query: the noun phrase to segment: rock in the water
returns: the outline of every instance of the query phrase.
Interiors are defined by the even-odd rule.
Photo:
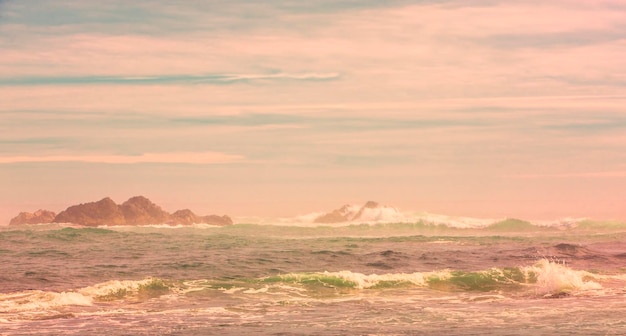
[[[95,226],[106,225],[110,226],[123,225],[144,225],[153,224],[186,225],[201,223],[216,225],[230,225],[234,223],[230,217],[213,215],[205,216],[198,216],[188,209],[180,210],[170,214],[144,196],[135,196],[120,205],[116,204],[111,198],[107,197],[99,201],[71,206],[57,215],[50,211],[42,210],[32,213],[23,212],[11,220],[10,225],[48,223],[69,223],[86,226]]]
[[[32,213],[26,212],[22,212],[17,216],[12,219],[9,224],[11,225],[30,224],[40,224],[49,223],[53,222],[56,216],[55,212],[40,209]]]
[[[64,211],[61,212],[55,217],[54,222],[59,223],[70,223],[88,226],[111,225],[126,225],[126,220],[124,214],[118,205],[110,198],[107,197],[99,201],[87,203],[71,206]]]
[[[396,208],[380,205],[378,202],[368,201],[365,205],[361,206],[349,205],[345,205],[328,213],[319,216],[314,219],[314,223],[323,223],[327,224],[331,223],[354,222],[378,222],[401,221],[404,219],[401,213]]]
[[[351,220],[351,215],[352,211],[351,210],[353,207],[349,205],[345,205],[340,208],[333,211],[325,214],[318,217],[313,221],[316,223],[337,223],[346,222]]]
[[[198,216],[195,215],[191,210],[187,209],[181,209],[183,210],[178,210],[172,214],[168,223],[168,224],[175,225],[187,225],[194,224],[198,223]]]
[[[119,206],[124,216],[127,225],[136,225],[159,224],[169,222],[170,214],[161,209],[158,205],[155,204],[145,197],[141,196],[137,196],[131,198]]]
[[[215,215],[209,215],[207,216],[203,216],[199,218],[201,219],[200,223],[223,226],[230,225],[234,224],[232,220],[229,216],[225,215],[221,216]]]

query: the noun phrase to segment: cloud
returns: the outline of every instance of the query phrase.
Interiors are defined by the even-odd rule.
[[[626,171],[598,171],[596,172],[582,172],[566,173],[544,174],[524,174],[510,175],[513,177],[525,179],[537,179],[568,178],[622,178],[626,177]]]
[[[16,156],[0,157],[0,164],[21,163],[40,163],[63,162],[104,163],[107,164],[126,164],[149,163],[167,163],[190,164],[221,164],[241,161],[244,159],[242,156],[217,152],[178,152],[174,153],[146,153],[139,155],[63,155],[41,156]]]
[[[626,31],[625,26],[621,26],[612,29],[586,30],[579,30],[560,32],[525,33],[519,34],[513,33],[497,34],[477,39],[481,42],[494,47],[510,50],[512,49],[531,48],[536,49],[566,47],[577,47],[590,45],[594,45],[624,40]]]
[[[221,85],[250,82],[287,81],[326,81],[339,79],[340,75],[337,73],[284,73],[257,74],[219,74],[197,75],[175,75],[141,76],[80,76],[64,77],[60,76],[56,77],[32,77],[0,78],[0,86],[41,86],[64,85],[154,85],[181,84],[198,84]]]
[[[384,117],[353,117],[329,115],[312,116],[288,114],[272,114],[256,113],[254,114],[245,114],[221,116],[186,117],[176,117],[170,119],[168,125],[176,124],[185,125],[216,125],[251,126],[288,125],[328,132],[338,132],[342,133],[352,131],[377,130],[422,129],[444,129],[460,127],[489,127],[492,123],[489,119],[472,116],[468,116],[464,118],[442,117],[438,118],[424,117],[401,118],[388,116]]]

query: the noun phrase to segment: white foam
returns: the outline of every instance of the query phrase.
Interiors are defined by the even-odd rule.
[[[134,291],[138,289],[142,285],[148,284],[150,282],[154,279],[145,279],[140,281],[122,280],[113,280],[101,283],[88,287],[82,288],[77,291],[82,294],[90,297],[95,298],[108,295],[116,292],[122,290]]]
[[[538,294],[547,294],[570,293],[585,291],[603,289],[599,283],[586,279],[595,279],[594,275],[585,271],[574,270],[559,262],[542,259],[534,265],[526,268],[527,272],[533,272],[537,275],[536,290]]]
[[[410,222],[422,222],[437,225],[444,225],[449,227],[458,228],[471,229],[484,228],[492,224],[502,220],[503,219],[485,218],[480,218],[444,215],[422,212],[420,213],[414,213],[406,215]]]
[[[426,212],[402,211],[392,206],[380,205],[373,207],[363,207],[362,205],[350,204],[336,210],[341,215],[348,220],[344,222],[332,223],[315,223],[315,219],[327,213],[328,212],[314,212],[293,217],[280,218],[243,217],[235,219],[237,223],[263,224],[298,226],[346,226],[358,224],[412,223],[422,223],[434,225],[442,225],[453,228],[468,229],[480,229],[485,228],[493,224],[506,220],[506,217],[498,218],[484,218],[438,214]],[[576,218],[564,217],[562,218],[547,220],[531,220],[530,223],[539,227],[551,227],[563,229],[567,229],[575,227],[582,221],[587,220],[587,218]]]
[[[535,225],[543,227],[551,227],[563,229],[567,229],[576,227],[579,223],[583,221],[588,220],[588,218],[577,218],[565,217],[561,218],[552,220],[536,220],[530,221]]]
[[[92,298],[76,292],[49,292],[34,290],[8,294],[0,294],[0,313],[9,313],[35,311],[45,310],[65,306],[91,306],[93,302]]]
[[[268,285],[267,287],[266,285],[265,287],[257,289],[255,289],[251,288],[244,291],[242,293],[249,294],[266,293],[269,289]]]
[[[427,286],[427,280],[430,278],[436,277],[443,280],[449,277],[450,275],[449,271],[443,270],[444,271],[426,272],[404,273],[373,274],[368,275],[360,273],[348,271],[330,272],[324,272],[323,274],[327,276],[331,276],[343,279],[355,283],[357,288],[362,289],[374,287],[383,282],[407,282],[417,286]]]
[[[331,223],[315,223],[315,219],[327,213],[324,212],[315,212],[288,218],[267,219],[256,218],[252,221],[253,218],[247,218],[248,221],[257,224],[270,224],[296,226],[347,226],[357,224],[401,223],[410,221],[405,215],[396,208],[388,206],[378,206],[374,208],[365,208],[361,205],[351,204],[338,209],[340,215],[347,219],[345,222]]]
[[[382,207],[370,208],[364,208],[362,212],[359,217],[354,219],[353,222],[378,223],[383,223],[406,222],[407,220],[406,216],[397,209],[392,207],[386,206],[380,206]]]
[[[0,294],[0,313],[11,313],[40,312],[67,306],[92,306],[95,300],[108,295],[115,295],[117,292],[125,290],[131,293],[137,291],[141,285],[148,284],[155,279],[149,278],[138,281],[127,281],[114,280],[101,283],[91,286],[82,288],[75,291],[59,292],[32,290],[6,294]]]

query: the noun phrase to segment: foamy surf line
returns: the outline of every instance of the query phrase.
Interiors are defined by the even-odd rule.
[[[99,303],[121,300],[129,300],[136,301],[161,295],[174,290],[168,282],[157,278],[148,278],[140,281],[122,280],[113,280],[78,289],[73,291],[56,292],[37,290],[30,290],[13,293],[0,294],[0,313],[14,315],[7,315],[13,318],[20,318],[31,319],[35,316],[50,314],[58,314],[63,307],[78,306],[89,307]]]
[[[487,270],[471,272],[448,270],[429,272],[377,274],[365,274],[348,271],[314,273],[290,274],[268,277],[264,281],[273,282],[300,283],[298,284],[344,287],[359,289],[369,289],[403,287],[408,287],[412,286],[447,291],[473,291],[512,290],[522,288],[531,289],[534,294],[545,296],[562,295],[574,295],[604,288],[599,281],[608,280],[626,281],[625,275],[599,275],[584,271],[574,270],[561,263],[542,259],[532,266],[501,268],[492,268]]]
[[[271,295],[298,299],[317,297],[319,293],[339,295],[349,295],[353,292],[343,290],[369,291],[398,288],[405,289],[416,288],[448,293],[461,292],[495,292],[499,295],[511,294],[515,296],[542,297],[548,298],[585,295],[605,295],[609,289],[603,286],[603,282],[610,282],[614,286],[623,287],[626,282],[626,274],[608,275],[601,275],[581,270],[574,270],[562,263],[543,259],[530,266],[503,268],[495,268],[472,272],[449,270],[407,273],[367,274],[349,271],[301,273],[292,273],[252,279],[242,279],[220,280],[216,279],[177,281],[149,278],[137,281],[123,280],[113,280],[78,289],[73,291],[51,292],[32,290],[13,293],[0,294],[0,311],[6,320],[28,320],[61,314],[69,307],[89,307],[103,305],[109,310],[121,305],[148,300],[167,295],[182,297],[204,291],[219,291],[228,295],[246,296]]]

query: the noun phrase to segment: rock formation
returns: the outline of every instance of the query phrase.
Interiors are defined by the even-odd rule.
[[[212,215],[204,216],[198,216],[194,214],[191,210],[187,209],[183,209],[177,211],[170,215],[169,221],[167,223],[171,225],[187,225],[197,223],[205,223],[215,225],[229,225],[233,223],[231,218],[225,215],[223,216]]]
[[[325,214],[318,217],[313,221],[316,223],[338,223],[350,221],[352,216],[351,215],[353,206],[345,205],[340,208],[333,211]]]
[[[204,216],[198,217],[199,219],[198,223],[203,223],[215,225],[224,226],[233,224],[232,220],[229,216],[225,215],[221,216],[215,215],[206,215],[208,216]]]
[[[133,223],[130,225],[140,225],[153,224],[166,223],[170,220],[170,215],[148,199],[142,196],[137,196],[131,198],[119,206],[127,224],[128,223]]]
[[[175,212],[170,216],[170,224],[174,224],[174,223],[182,225],[187,225],[191,224],[198,223],[200,222],[198,218],[191,210],[187,209],[183,209]]]
[[[349,205],[345,205],[328,213],[319,216],[314,219],[314,223],[321,223],[326,224],[348,222],[359,222],[400,221],[404,220],[402,214],[395,208],[387,206],[383,206],[376,202],[368,201],[365,205],[361,206]]]
[[[57,215],[53,221],[57,223],[70,223],[88,226],[111,225],[123,225],[127,224],[123,213],[118,205],[111,199],[107,197],[99,201],[87,203],[71,206]]]
[[[33,214],[23,212],[11,220],[10,225],[50,223],[69,223],[86,226],[94,226],[107,225],[111,226],[122,225],[141,225],[154,224],[187,225],[198,223],[202,223],[214,225],[233,225],[232,219],[227,216],[210,215],[206,216],[197,216],[190,209],[179,210],[170,214],[143,196],[136,196],[119,205],[107,197],[99,201],[71,206],[57,215],[52,212],[44,210],[39,210]]]
[[[56,216],[55,212],[40,209],[32,213],[26,212],[22,212],[17,216],[11,219],[9,225],[32,224],[36,224],[49,223],[53,221]]]

